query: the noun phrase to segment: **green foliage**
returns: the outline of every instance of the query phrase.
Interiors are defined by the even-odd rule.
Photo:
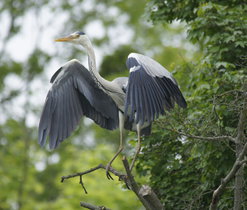
[[[167,209],[186,209],[190,208],[195,209],[207,209],[211,199],[211,191],[219,184],[221,179],[232,165],[234,158],[234,154],[229,145],[219,142],[212,143],[210,142],[203,143],[199,141],[185,138],[174,133],[167,129],[164,125],[170,122],[169,118],[173,117],[176,119],[176,114],[168,115],[169,119],[159,120],[159,124],[155,124],[153,128],[153,133],[151,137],[145,138],[144,142],[145,146],[142,151],[137,169],[143,176],[149,174],[151,183],[156,192],[163,202]],[[229,199],[231,195],[226,191],[227,199]],[[222,158],[222,154],[226,154]]]
[[[110,55],[107,55],[105,56],[100,68],[101,68],[100,72],[101,76],[106,77],[106,75],[108,79],[114,79],[115,77],[122,76],[128,76],[129,73],[126,66],[125,62],[127,59],[128,55],[132,52],[137,52],[129,46],[124,46],[120,47]]]
[[[243,88],[247,81],[246,51],[247,47],[246,26],[246,5],[236,1],[223,1],[219,3],[215,1],[158,1],[154,0],[149,2],[149,17],[156,23],[165,23],[177,20],[186,22],[188,30],[188,39],[199,45],[202,53],[198,60],[192,64],[182,65],[175,70],[174,75],[182,85],[189,107],[185,110],[177,109],[167,114],[154,125],[152,136],[145,138],[143,151],[137,169],[141,175],[150,174],[150,182],[164,203],[167,209],[207,209],[211,201],[213,191],[220,184],[220,180],[226,176],[235,160],[235,145],[230,142],[207,142],[172,132],[173,130],[197,136],[235,136],[237,131],[238,117],[243,104]],[[219,209],[228,209],[233,207],[233,190],[234,182],[232,182],[221,198]]]
[[[30,129],[26,127],[23,121],[21,125],[17,120],[8,120],[5,125],[0,126],[1,139],[0,137],[0,173],[1,177],[0,184],[2,192],[0,195],[0,205],[1,209],[14,209],[13,205],[23,209],[35,209],[39,210],[48,209],[77,209],[81,200],[89,202],[96,205],[105,205],[113,209],[140,209],[140,204],[131,191],[125,191],[122,187],[122,182],[118,182],[117,177],[114,182],[107,179],[104,170],[99,170],[82,178],[89,194],[85,194],[79,183],[79,178],[67,180],[63,183],[60,182],[61,176],[87,170],[98,165],[100,163],[106,164],[113,155],[114,151],[106,145],[100,144],[92,149],[82,149],[68,142],[61,145],[56,152],[48,152],[39,148],[36,141],[36,130]],[[116,160],[114,164],[116,168],[121,168],[121,160]]]
[[[241,1],[222,1],[218,3],[214,1],[194,1],[190,0],[182,1],[164,1],[162,2],[154,0],[150,2],[150,18],[155,22],[159,21],[170,22],[175,20],[184,21],[188,24],[188,37],[192,42],[201,44],[202,49],[205,51],[205,58],[201,61],[215,65],[209,67],[220,69],[221,67],[234,69],[246,64],[246,59],[245,55],[247,39],[247,18],[246,16],[247,8],[246,4]]]
[[[45,65],[46,64],[50,61],[51,57],[47,54],[39,49],[36,49],[29,57],[25,66],[25,72],[28,76],[28,80],[32,80],[36,76],[44,71]]]
[[[1,64],[0,69],[1,72],[0,77],[0,89],[1,91],[4,87],[4,80],[7,75],[11,72],[13,74],[20,75],[22,70],[22,66],[21,63],[15,62],[5,62]]]

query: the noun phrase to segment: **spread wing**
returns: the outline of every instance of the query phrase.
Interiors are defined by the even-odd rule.
[[[72,60],[59,69],[51,78],[52,86],[48,93],[42,113],[39,125],[39,143],[43,146],[45,143],[48,136],[49,136],[49,145],[51,149],[56,148],[59,144],[61,142],[69,136],[79,123],[82,116],[87,116],[93,120],[102,127],[111,130],[118,127],[118,109],[115,103],[98,85],[88,70],[77,60]]]
[[[164,114],[164,108],[167,110],[174,108],[174,101],[181,107],[186,109],[187,105],[186,102],[180,90],[176,81],[168,71],[156,61],[146,56],[139,54],[135,53],[131,53],[128,57],[126,64],[130,71],[129,81],[128,81],[125,104],[125,115],[129,117],[129,120],[135,120],[136,123],[140,123],[141,125],[145,122],[151,122],[161,114]]]

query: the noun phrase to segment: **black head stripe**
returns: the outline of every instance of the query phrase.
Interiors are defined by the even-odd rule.
[[[79,32],[75,32],[80,35],[85,35],[85,33],[83,32],[77,31]]]

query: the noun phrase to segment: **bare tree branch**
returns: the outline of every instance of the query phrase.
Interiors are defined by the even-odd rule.
[[[102,165],[104,164],[99,164],[99,165],[95,167],[90,169],[83,172],[73,174],[65,176],[62,176],[61,178],[61,182],[64,182],[64,180],[72,178],[79,176],[81,177],[82,176],[86,174],[90,173],[99,169],[106,169],[106,166]],[[111,166],[109,169],[110,173],[111,172],[115,175],[119,177],[120,180],[124,180],[126,175],[120,172],[119,172],[113,168]]]
[[[223,179],[222,180],[220,186],[214,191],[212,199],[210,206],[210,210],[215,210],[217,209],[217,205],[220,197],[223,192],[223,191],[228,183],[232,180],[239,169],[245,162],[246,164],[246,160],[243,160],[245,155],[246,155],[247,151],[247,144],[246,142],[242,151],[237,159],[234,164],[232,168],[225,178]]]
[[[82,175],[80,176],[80,180],[79,185],[80,183],[85,193],[85,194],[89,194],[88,193],[86,189],[82,180]]]
[[[159,209],[160,210],[164,210],[164,209],[160,201],[157,196],[150,187],[146,186],[139,187],[130,171],[129,164],[126,158],[124,156],[123,160],[123,164],[125,168],[126,174],[124,174],[118,171],[111,167],[110,167],[109,171],[113,173],[114,175],[118,176],[120,181],[124,181],[128,189],[132,190],[136,195],[143,205],[147,210],[155,210]],[[99,164],[99,165],[86,171],[69,175],[61,177],[61,182],[64,182],[64,180],[80,176],[80,182],[79,182],[82,186],[86,194],[87,192],[84,185],[82,181],[82,176],[90,173],[95,171],[99,169],[105,169],[107,168],[103,164]],[[108,210],[108,208],[101,206],[96,206],[88,203],[82,202],[80,204],[82,207],[94,210]]]
[[[243,160],[239,163],[242,165],[246,164],[247,163],[247,159]]]
[[[228,140],[235,143],[236,142],[234,137],[230,136],[216,136],[210,137],[202,136],[198,136],[182,132],[175,129],[167,129],[169,130],[179,134],[183,136],[185,136],[191,138],[203,140],[208,141],[219,141]]]
[[[139,193],[147,202],[148,200],[148,203],[152,205],[152,209],[155,209],[164,210],[164,208],[161,203],[157,196],[153,191],[150,186],[146,185],[143,185],[139,191]]]
[[[145,185],[144,185],[140,188],[136,182],[129,168],[129,165],[127,160],[125,156],[123,159],[123,164],[125,168],[127,174],[128,180],[128,184],[133,192],[134,192],[139,199],[142,203],[144,207],[148,210],[155,210],[159,209],[160,210],[164,210],[164,208],[161,203],[157,196],[149,186]]]

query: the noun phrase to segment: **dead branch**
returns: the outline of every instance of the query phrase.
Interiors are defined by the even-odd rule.
[[[150,204],[152,204],[152,209],[156,209],[163,210],[161,209],[165,210],[164,209],[160,201],[157,196],[153,191],[150,186],[146,185],[143,185],[139,191],[139,194]]]
[[[111,172],[118,177],[119,177],[119,181],[124,181],[128,189],[132,190],[136,195],[143,205],[147,210],[164,210],[164,209],[160,201],[157,196],[150,187],[145,185],[141,187],[139,187],[130,171],[129,164],[126,158],[124,156],[123,160],[123,164],[125,168],[126,174],[124,174],[118,171],[111,167],[109,169],[110,173]],[[61,177],[61,182],[64,182],[64,180],[72,178],[79,177],[80,178],[80,182],[79,182],[82,186],[86,194],[87,192],[84,185],[82,181],[82,176],[93,172],[99,169],[104,169],[105,171],[106,167],[102,164],[99,164],[99,165],[86,171],[69,175]],[[96,206],[88,203],[82,202],[80,204],[82,207],[94,210],[109,210],[109,209],[103,206]]]
[[[160,210],[164,210],[164,209],[160,201],[157,196],[149,186],[150,192],[151,193],[145,194],[145,193],[143,194],[141,190],[143,187],[142,185],[141,189],[136,182],[132,174],[131,173],[127,159],[124,156],[123,160],[123,164],[125,168],[127,175],[128,186],[130,187],[130,188],[136,195],[142,203],[144,207],[148,210],[155,210],[159,209]],[[159,206],[159,208],[155,208],[158,206]]]
[[[106,166],[102,165],[104,164],[99,164],[99,165],[95,167],[90,169],[83,172],[81,172],[65,176],[62,176],[61,178],[61,182],[64,182],[64,180],[76,177],[81,177],[86,174],[88,174],[99,169],[106,169]],[[110,166],[109,171],[112,172],[115,176],[119,177],[119,180],[125,180],[126,175],[120,172],[119,172],[113,168],[111,167]],[[81,180],[80,181],[81,183]]]
[[[171,129],[165,128],[167,129],[174,132],[186,137],[191,138],[202,140],[209,141],[219,141],[228,140],[235,143],[236,142],[234,137],[230,136],[216,136],[210,137],[202,136],[198,136],[182,132],[175,129]]]

